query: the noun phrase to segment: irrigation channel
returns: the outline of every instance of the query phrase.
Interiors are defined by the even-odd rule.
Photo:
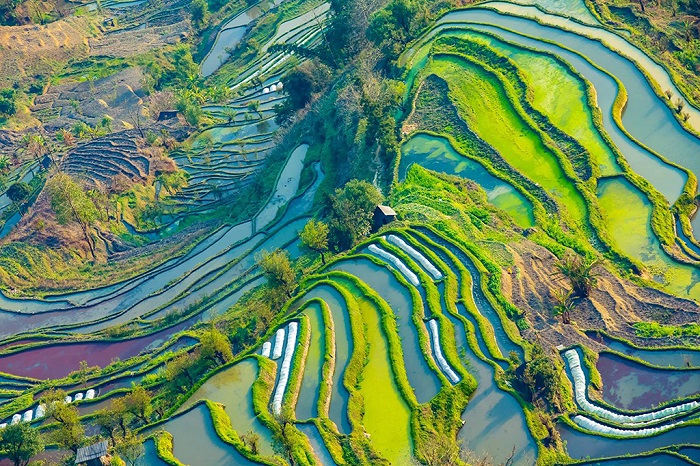
[[[689,118],[682,124],[658,89],[686,99],[666,71],[618,32],[602,26],[582,1],[525,0],[514,3],[496,1],[447,13],[399,57],[407,87],[403,136],[396,185],[415,187],[414,197],[391,198],[412,221],[385,228],[307,277],[261,343],[202,379],[165,418],[144,428],[146,464],[291,464],[284,444],[316,464],[408,464],[441,427],[476,455],[500,464],[532,465],[543,459],[594,465],[693,464],[700,462],[700,353],[696,347],[644,348],[593,328],[575,337],[587,343],[561,344],[557,356],[569,401],[553,425],[544,425],[534,404],[524,400],[511,381],[533,349],[521,338],[523,316],[503,295],[499,272],[521,273],[506,243],[512,230],[555,248],[579,247],[622,258],[643,269],[663,292],[690,300],[700,300],[700,247],[689,217],[669,215],[670,208],[700,175],[700,112],[686,102]],[[224,313],[247,292],[265,282],[255,262],[260,251],[281,248],[300,256],[298,233],[313,215],[324,172],[306,143],[289,150],[269,199],[251,219],[213,231],[190,249],[137,277],[100,288],[27,299],[0,296],[0,423],[32,422],[43,426],[45,407],[39,401],[51,380],[66,391],[88,426],[92,414],[139,383],[158,388],[166,361],[191,354],[198,342],[188,328]],[[280,77],[302,58],[280,45],[315,46],[330,14],[328,2],[299,2],[304,8],[282,8],[293,0],[265,0],[236,12],[221,24],[200,65],[200,75],[226,83],[237,95],[227,103],[202,107],[220,122],[195,135],[190,150],[179,150],[172,156],[190,175],[190,184],[172,199],[183,213],[171,217],[160,236],[177,227],[187,215],[207,215],[251,184],[276,146],[275,106],[285,98]],[[461,178],[478,201],[435,198],[420,191],[422,178],[441,173]],[[248,62],[240,60],[238,48],[266,15],[295,11],[294,15],[276,17],[277,28]],[[115,370],[79,383],[67,377],[82,362]],[[133,323],[140,331],[132,338],[108,339],[107,328]],[[487,241],[472,232],[497,216],[503,229]],[[0,195],[3,230],[13,227],[12,202]],[[447,197],[458,182],[429,178]],[[10,176],[14,180],[34,178],[29,164]],[[160,327],[161,318],[185,310],[179,321]],[[446,220],[456,210],[465,233]],[[556,436],[565,442],[555,455],[549,441]],[[242,439],[248,435],[259,439],[253,450]]]

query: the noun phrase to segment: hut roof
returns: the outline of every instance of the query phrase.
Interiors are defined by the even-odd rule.
[[[107,440],[85,447],[79,448],[76,455],[75,464],[85,463],[85,462],[102,457],[107,455],[108,442]]]
[[[390,207],[385,205],[378,205],[377,208],[379,210],[386,216],[395,216],[397,215],[395,211]]]

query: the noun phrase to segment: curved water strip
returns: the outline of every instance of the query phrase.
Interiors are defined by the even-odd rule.
[[[237,15],[222,26],[217,35],[213,45],[202,61],[200,67],[202,76],[207,77],[214,73],[230,56],[230,52],[225,49],[233,50],[239,43],[246,31],[246,28],[249,24],[271,8],[280,4],[283,0],[264,0],[250,7]]]
[[[581,366],[581,361],[577,349],[569,349],[563,354],[570,370],[573,380],[575,399],[577,403],[582,410],[593,414],[602,419],[614,422],[628,428],[632,428],[648,424],[651,422],[659,422],[677,416],[677,415],[690,412],[700,407],[700,402],[694,401],[684,403],[644,413],[631,415],[618,413],[592,403],[588,399],[586,395],[587,384],[585,374]],[[646,435],[640,433],[639,436]]]
[[[295,425],[309,440],[314,454],[322,466],[335,466],[336,464],[323,439],[316,425],[312,423],[300,423]]]
[[[488,454],[496,464],[503,464],[508,460],[515,449],[513,464],[534,464],[537,453],[537,447],[530,433],[522,408],[513,396],[499,388],[494,381],[495,367],[485,361],[489,352],[476,320],[466,310],[462,304],[458,303],[455,310],[464,320],[459,319],[446,308],[442,312],[455,327],[455,339],[460,357],[469,373],[477,379],[478,385],[461,417],[465,425],[459,430],[458,438],[465,442],[465,446],[479,455]],[[432,242],[433,238],[426,239],[410,231],[411,237],[434,252],[443,263],[436,265],[449,269],[457,278],[460,289],[463,278],[459,272],[457,265],[442,247],[454,253],[456,249],[443,239],[447,243]],[[443,306],[449,305],[443,298]],[[473,334],[473,340],[469,339],[469,334]],[[482,355],[477,356],[476,350]],[[472,348],[473,343],[477,349]]]
[[[566,449],[569,456],[575,459],[584,459],[614,457],[628,454],[633,455],[647,452],[672,445],[683,444],[695,444],[700,435],[700,425],[687,425],[652,436],[643,438],[628,438],[622,439],[588,434],[566,424],[559,423],[556,427],[563,441],[566,442]]]
[[[622,122],[633,137],[671,161],[690,170],[697,175],[700,174],[700,161],[696,156],[700,146],[700,139],[686,131],[678,122],[669,108],[656,94],[645,77],[631,61],[607,48],[600,42],[554,27],[542,25],[531,19],[503,14],[487,9],[471,9],[449,13],[441,19],[439,23],[447,23],[451,21],[484,23],[511,30],[539,39],[552,42],[576,51],[620,80],[625,87],[630,97],[622,117]],[[558,55],[566,55],[561,47],[556,47],[559,51]],[[547,48],[552,45],[541,42],[539,46]],[[569,55],[564,58],[569,61]]]
[[[349,435],[352,429],[347,414],[349,393],[343,382],[348,361],[354,349],[354,344],[350,327],[349,315],[347,309],[347,305],[342,295],[332,286],[325,284],[316,285],[305,293],[299,302],[304,302],[317,297],[329,306],[335,334],[335,363],[330,390],[330,403],[328,417],[334,422],[340,433]]]
[[[672,347],[641,347],[612,337],[604,333],[596,331],[585,331],[586,335],[593,340],[606,346],[613,351],[634,358],[639,359],[651,365],[663,368],[700,368],[700,350],[692,348]]]
[[[661,369],[648,366],[615,353],[600,351],[596,367],[602,382],[602,399],[607,403],[618,408],[629,410],[649,410],[662,405],[667,405],[672,400],[697,400],[700,395],[700,370],[694,369]]]
[[[540,9],[552,14],[565,17],[570,17],[587,24],[594,25],[600,25],[598,19],[592,14],[584,0],[513,0],[512,3],[523,5],[533,5]]]
[[[542,23],[571,31],[578,35],[601,41],[610,49],[614,50],[626,59],[639,65],[660,88],[662,92],[668,89],[672,91],[676,97],[683,100],[685,109],[690,115],[688,123],[700,134],[700,110],[692,106],[675,84],[666,69],[623,37],[610,31],[599,27],[584,25],[566,18],[546,13],[534,7],[513,5],[505,2],[496,1],[487,3],[487,8],[492,8],[497,11],[510,14],[535,18]],[[643,114],[636,117],[644,118]],[[663,137],[659,133],[656,137]]]
[[[417,293],[412,296],[406,286],[402,285],[390,269],[378,266],[366,258],[357,257],[337,262],[329,270],[340,270],[350,273],[372,287],[382,299],[388,303],[396,318],[397,328],[402,344],[404,364],[409,382],[419,403],[425,403],[431,400],[439,391],[441,387],[440,381],[427,362],[425,356],[422,351],[417,329],[413,317],[413,299]]]
[[[205,293],[181,295],[186,291],[197,285],[207,275],[215,275],[217,270],[227,270],[232,262],[254,249],[256,244],[265,239],[262,235],[252,235],[252,222],[244,222],[231,228],[214,242],[197,254],[184,260],[175,267],[150,276],[147,280],[133,288],[92,306],[79,307],[71,310],[81,312],[48,311],[41,314],[29,315],[19,315],[7,312],[0,312],[3,322],[0,336],[4,336],[28,331],[36,328],[102,320],[101,324],[82,325],[82,333],[101,329],[117,322],[122,322],[171,302],[176,298],[184,298],[190,303]],[[313,197],[322,177],[318,176],[313,185],[288,205],[294,205],[296,215],[308,209],[312,205]],[[294,218],[289,215],[290,209],[288,206],[278,224],[284,224]],[[214,292],[214,286],[231,280],[223,276],[218,282],[210,285],[206,291]],[[293,178],[288,171],[285,181],[288,185],[294,185]],[[296,235],[297,227],[287,228],[289,234]],[[298,178],[304,165],[296,164]],[[278,203],[274,212],[278,212],[282,207]],[[42,303],[48,307],[50,303]]]
[[[466,269],[471,276],[470,285],[471,297],[478,312],[490,322],[493,328],[496,342],[502,356],[506,356],[513,350],[523,361],[524,357],[524,352],[521,346],[512,341],[505,329],[499,313],[485,293],[482,288],[482,274],[473,259],[457,245],[452,243],[445,238],[424,227],[416,227],[415,230],[423,234],[435,243],[448,249]]]
[[[467,157],[456,151],[450,142],[444,138],[424,133],[416,133],[401,145],[402,153],[399,168],[399,180],[403,182],[411,165],[415,163],[428,169],[473,180],[486,192],[487,199],[495,206],[507,212],[521,228],[527,228],[535,225],[532,203],[510,184],[491,174],[477,161]]]
[[[211,377],[179,408],[177,412],[185,412],[200,400],[207,399],[218,403],[222,403],[234,429],[240,436],[252,430],[261,437],[260,452],[264,455],[274,455],[272,433],[260,420],[256,415],[253,408],[253,401],[252,386],[258,376],[259,370],[257,361],[253,358],[246,358]]]
[[[700,162],[691,161],[690,166],[680,163],[671,140],[678,135],[681,144],[688,148],[686,152],[691,153],[698,145],[697,139],[682,129],[670,114],[664,115],[667,108],[656,96],[643,77],[633,65],[596,42],[590,40],[581,44],[577,43],[575,34],[565,45],[568,49],[546,41],[557,41],[562,31],[542,26],[531,20],[501,15],[492,11],[474,9],[447,14],[428,37],[432,38],[439,33],[460,33],[453,28],[466,28],[476,31],[495,35],[507,45],[516,46],[520,45],[557,56],[564,60],[594,86],[598,104],[601,109],[604,128],[633,170],[648,180],[673,203],[681,193],[688,177],[682,170],[666,163],[640,145],[637,140],[651,148],[648,128],[636,125],[636,119],[630,122],[623,116],[624,127],[637,141],[632,140],[617,125],[613,117],[613,106],[619,90],[616,81],[609,73],[620,79],[629,94],[635,98],[628,100],[625,115],[631,114],[631,100],[635,102],[635,111],[655,116],[657,126],[664,122],[673,131],[668,134],[661,151],[655,149],[670,161],[678,163],[696,173],[700,170]],[[604,65],[611,66],[617,63],[626,73],[619,73],[617,68],[601,70],[587,60],[595,56],[594,64],[598,61],[600,50],[588,51],[584,45],[598,46],[608,53]],[[460,13],[459,18],[449,16]]]
[[[304,365],[302,380],[295,408],[296,419],[304,420],[319,417],[318,406],[319,390],[323,381],[323,375],[324,359],[333,357],[325,354],[326,344],[326,339],[333,336],[325,334],[332,331],[325,328],[322,306],[326,303],[315,301],[307,305],[303,313],[308,319],[310,331],[310,337],[307,356]]]
[[[603,219],[611,236],[623,253],[645,265],[654,280],[664,285],[668,290],[681,297],[696,299],[700,299],[700,268],[676,261],[663,249],[651,226],[652,206],[648,198],[625,178],[613,177],[599,180],[597,190],[599,204],[604,214]]]
[[[224,443],[215,431],[211,414],[205,404],[199,404],[185,413],[175,416],[162,425],[161,429],[168,431],[173,437],[173,455],[183,463],[192,466],[208,466],[214,464],[231,464],[239,466],[254,466],[259,464],[248,459],[241,454],[232,446]]]

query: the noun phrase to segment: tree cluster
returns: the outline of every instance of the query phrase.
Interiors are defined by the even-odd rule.
[[[341,188],[337,189],[330,199],[330,213],[329,217],[330,229],[330,242],[333,248],[337,251],[345,250],[350,248],[370,233],[372,225],[374,209],[382,202],[383,197],[376,187],[365,181],[351,180]]]

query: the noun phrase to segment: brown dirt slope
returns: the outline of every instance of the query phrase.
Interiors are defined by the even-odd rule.
[[[50,75],[66,61],[88,55],[89,49],[88,38],[97,36],[101,33],[97,25],[97,17],[68,17],[46,25],[0,26],[0,86],[5,87],[26,76],[33,76],[39,74]]]
[[[639,286],[629,280],[617,276],[602,266],[597,267],[598,276],[597,284],[590,297],[580,301],[572,316],[573,325],[565,325],[557,318],[552,317],[550,312],[554,305],[552,291],[567,285],[552,274],[556,258],[551,252],[525,239],[508,245],[513,255],[514,265],[502,273],[502,289],[506,297],[524,313],[531,327],[526,333],[527,338],[547,342],[548,346],[569,345],[578,342],[593,346],[592,341],[576,329],[602,329],[613,335],[623,337],[641,344],[650,344],[635,336],[631,323],[643,321],[656,321],[668,324],[680,324],[696,322],[700,319],[700,305],[692,301],[675,297],[653,288]]]

